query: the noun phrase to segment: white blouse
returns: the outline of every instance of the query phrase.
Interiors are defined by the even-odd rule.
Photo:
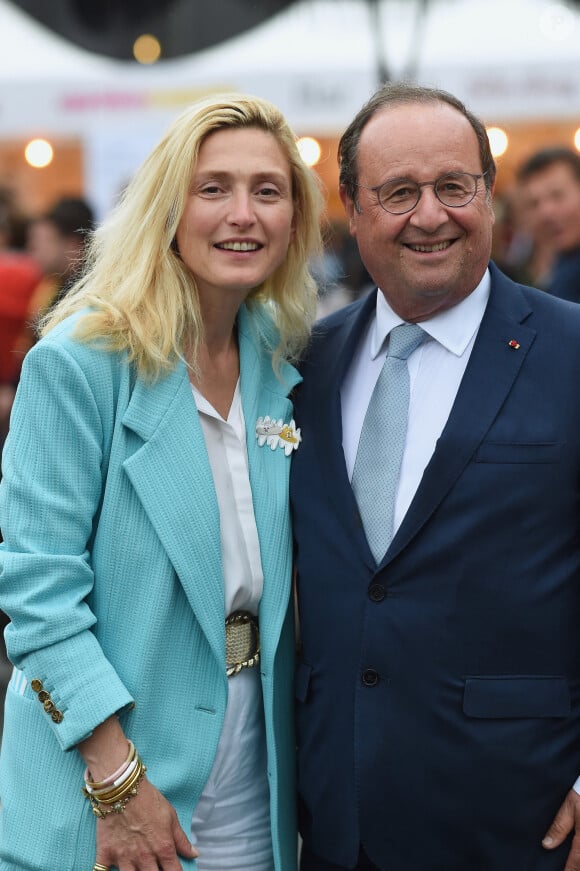
[[[238,381],[227,420],[226,422],[196,388],[192,387],[198,411],[214,481],[220,516],[225,602],[225,616],[238,609],[245,609],[257,615],[263,587],[263,577],[258,536],[254,514],[249,474],[245,424]]]
[[[192,840],[200,854],[197,864],[199,871],[273,871],[265,731],[259,666],[243,670],[228,681],[229,695],[223,727],[212,771],[194,812],[192,823]],[[263,587],[261,558],[250,484],[245,424],[238,381],[227,421],[222,417],[196,388],[192,387],[212,471],[220,516],[225,606],[224,618],[234,610],[242,609],[257,614]]]

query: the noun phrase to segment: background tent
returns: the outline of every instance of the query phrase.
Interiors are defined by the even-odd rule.
[[[73,135],[83,139],[87,191],[99,213],[107,208],[122,183],[182,107],[204,92],[232,89],[252,92],[277,102],[299,134],[336,137],[377,85],[377,44],[381,47],[391,78],[412,76],[422,83],[439,85],[457,94],[487,121],[572,118],[580,116],[580,13],[563,2],[547,0],[431,0],[424,15],[422,0],[381,0],[378,27],[365,0],[301,0],[253,30],[212,49],[145,67],[98,57],[66,44],[8,4],[0,0],[0,136]]]

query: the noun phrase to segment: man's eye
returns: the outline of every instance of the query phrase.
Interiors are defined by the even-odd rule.
[[[414,189],[407,187],[400,187],[393,191],[390,196],[397,198],[397,197],[402,198],[414,194]]]
[[[387,188],[383,190],[382,195],[383,200],[390,202],[396,202],[405,201],[416,196],[416,188],[411,185],[400,185],[392,189]]]

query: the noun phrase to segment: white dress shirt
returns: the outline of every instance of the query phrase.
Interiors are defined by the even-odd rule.
[[[211,774],[195,809],[192,821],[192,841],[201,853],[196,865],[200,871],[271,871],[273,863],[270,821],[265,729],[260,674],[259,668],[245,669],[228,680],[228,700],[224,722]],[[206,445],[219,507],[225,606],[224,616],[241,608],[257,615],[263,587],[261,557],[250,484],[245,424],[238,381],[227,420],[223,419],[197,389],[192,388]]]
[[[407,358],[410,386],[409,419],[395,506],[394,531],[398,528],[410,505],[451,411],[473,347],[489,297],[490,278],[488,270],[473,292],[460,303],[420,324],[427,334],[427,339]],[[388,346],[387,339],[392,329],[404,322],[393,310],[379,289],[375,313],[361,339],[341,388],[343,447],[348,474],[351,480],[364,418],[374,387],[386,358]]]

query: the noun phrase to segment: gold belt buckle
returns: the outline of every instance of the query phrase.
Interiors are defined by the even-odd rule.
[[[226,643],[226,673],[228,677],[236,675],[244,668],[254,667],[259,661],[260,653],[260,637],[257,617],[246,611],[235,611],[225,619]]]

